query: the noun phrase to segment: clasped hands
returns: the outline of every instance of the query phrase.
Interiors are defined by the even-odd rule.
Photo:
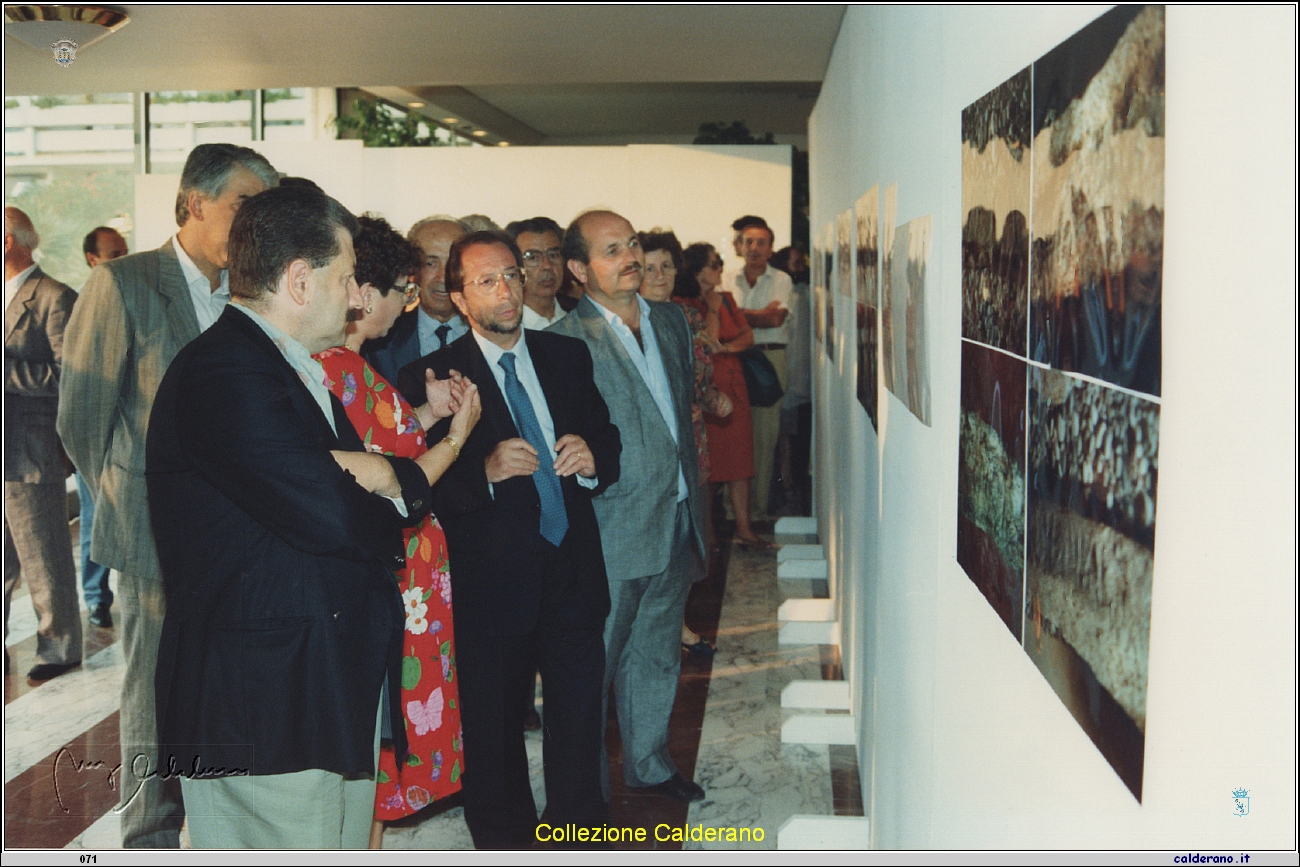
[[[488,483],[496,484],[513,477],[531,475],[539,469],[538,451],[525,439],[517,437],[500,442],[484,462]],[[589,479],[596,476],[594,457],[584,439],[576,434],[566,434],[558,439],[555,446],[557,457],[552,465],[557,476],[565,477],[577,474]]]

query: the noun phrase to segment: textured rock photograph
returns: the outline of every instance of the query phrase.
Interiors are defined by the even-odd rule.
[[[1025,650],[1087,734],[1140,802],[1142,789],[1158,467],[1159,406],[1150,400],[1067,374],[1033,367],[1029,375],[1028,505],[1026,543]]]
[[[891,184],[883,191],[880,230],[881,270],[880,282],[881,292],[881,318],[880,325],[881,365],[885,389],[898,394],[895,384],[894,351],[894,319],[895,315],[891,289],[893,282],[893,253],[895,229],[897,185]]]
[[[834,327],[835,296],[839,290],[835,262],[837,240],[835,222],[830,222],[823,229],[823,258],[826,290],[824,294],[824,319],[825,337],[824,346],[828,360],[834,361],[835,325]]]
[[[877,404],[878,396],[878,338],[877,327],[879,300],[879,203],[878,188],[874,186],[855,204],[855,212],[857,301],[856,305],[858,338],[857,395],[872,424],[873,429],[878,430]]]
[[[1033,64],[1033,197],[1030,305],[1030,357],[1056,369],[1074,371],[1138,391],[1159,396],[1161,377],[1161,314],[1164,198],[1165,7],[1120,6],[1110,10]]]
[[[853,285],[852,281],[854,266],[853,241],[853,212],[851,208],[838,216],[836,223],[836,244],[838,292],[842,295],[851,297],[853,293]]]
[[[932,220],[928,214],[895,228],[889,259],[890,265],[889,280],[881,283],[885,299],[884,309],[889,310],[890,332],[885,337],[892,351],[883,358],[887,372],[892,366],[892,391],[924,425],[930,425],[930,393],[926,299],[926,276],[931,244]]]
[[[1022,637],[1025,545],[1024,536],[1026,493],[1025,453],[1026,433],[1026,364],[1023,360],[968,341],[962,341],[958,489],[957,561],[1019,643]]]
[[[1026,356],[1029,283],[1029,216],[1031,195],[1032,92],[1031,69],[1027,67],[962,111],[962,337]]]

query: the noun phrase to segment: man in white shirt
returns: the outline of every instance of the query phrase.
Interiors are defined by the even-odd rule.
[[[735,274],[732,283],[723,285],[733,291],[754,334],[754,347],[760,349],[772,363],[784,389],[787,383],[785,354],[790,335],[787,322],[794,286],[788,275],[768,265],[774,251],[774,233],[761,217],[742,218],[741,245],[744,252],[744,268]],[[764,520],[766,516],[780,423],[781,400],[770,407],[753,407],[755,475],[750,510],[752,520]]]
[[[564,258],[562,252],[563,231],[556,222],[546,217],[536,217],[528,220],[510,222],[505,230],[521,250],[525,281],[524,290],[523,328],[533,330],[544,330],[562,319],[568,312],[560,303],[557,294],[563,282]]]
[[[158,385],[176,353],[215,321],[228,302],[227,245],[232,220],[245,200],[279,183],[277,173],[265,158],[252,149],[228,144],[206,144],[196,147],[186,160],[176,201],[177,234],[158,249],[117,258],[96,266],[83,289],[67,326],[57,428],[66,450],[82,475],[97,505],[90,552],[95,561],[119,572],[120,641],[125,659],[120,718],[123,768],[120,782],[123,847],[128,848],[177,848],[184,814],[176,779],[162,780],[157,772],[154,676],[165,601],[155,542],[149,520],[145,474],[145,433]]]
[[[408,230],[407,239],[422,250],[425,263],[415,277],[419,287],[419,305],[415,310],[402,314],[384,338],[369,342],[363,348],[363,356],[389,383],[396,383],[400,371],[404,366],[453,342],[469,331],[469,326],[453,304],[446,289],[445,272],[449,252],[452,244],[464,237],[468,231],[460,221],[450,216],[438,215],[419,220]]]

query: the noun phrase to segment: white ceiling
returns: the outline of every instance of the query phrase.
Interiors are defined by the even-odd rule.
[[[584,139],[693,133],[700,122],[744,120],[753,132],[801,133],[815,100],[845,8],[841,5],[532,5],[314,6],[126,5],[131,21],[116,33],[80,52],[69,69],[11,38],[5,38],[5,94],[30,94],[301,87],[438,88],[458,90],[486,115],[498,113],[503,136],[512,121],[535,135],[514,134],[519,143],[576,143]]]

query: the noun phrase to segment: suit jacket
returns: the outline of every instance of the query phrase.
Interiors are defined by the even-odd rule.
[[[402,368],[420,358],[421,354],[418,333],[418,317],[419,313],[418,309],[401,314],[385,337],[365,342],[361,353],[367,362],[387,381],[391,383],[396,382]]]
[[[547,543],[540,535],[540,499],[531,476],[510,478],[489,488],[484,461],[501,441],[519,436],[505,399],[477,342],[468,335],[406,367],[399,375],[399,389],[414,406],[425,403],[424,372],[428,367],[443,379],[451,368],[461,371],[479,386],[483,416],[463,446],[459,458],[433,487],[433,508],[447,535],[459,638],[472,635],[521,635],[534,629],[542,596],[544,571],[540,557]],[[572,626],[600,626],[610,609],[600,532],[592,506],[592,497],[618,481],[620,470],[620,435],[593,380],[591,355],[579,341],[541,332],[522,332],[551,413],[557,440],[569,432],[581,436],[593,452],[599,485],[592,491],[578,484],[575,476],[560,479],[569,525],[561,550],[573,567],[563,586],[550,589],[565,598],[564,615]],[[433,428],[428,440],[435,444],[450,428],[449,418]]]
[[[67,473],[56,430],[56,419],[65,328],[77,297],[74,290],[44,274],[38,266],[21,285],[5,312],[5,371],[4,392],[5,432],[4,481],[32,483],[63,483]]]
[[[166,370],[179,351],[201,333],[187,284],[170,240],[160,248],[112,260],[93,269],[67,326],[57,428],[67,451],[97,502],[90,553],[95,562],[140,577],[161,580],[149,519],[145,477],[145,436],[155,394]]]
[[[306,387],[269,337],[245,314],[233,308],[177,355],[158,390],[148,430],[147,463],[148,491],[167,599],[156,673],[157,722],[165,770],[169,754],[186,771],[198,764],[268,775],[318,768],[343,774],[374,773],[373,740],[381,683],[388,672],[395,741],[404,750],[400,710],[401,636],[405,620],[393,570],[402,566],[402,527],[427,514],[430,492],[423,472],[411,460],[392,458],[410,517],[403,520],[390,501],[367,492],[330,457],[329,449],[365,450],[337,400],[331,398],[337,435]]]
[[[672,550],[678,492],[678,467],[685,473],[697,549],[703,560],[705,553],[703,508],[698,485],[698,463],[691,417],[695,381],[689,324],[679,306],[668,302],[649,302],[651,321],[671,389],[678,431],[675,443],[650,392],[617,336],[591,298],[584,297],[572,313],[549,328],[546,333],[566,334],[585,341],[595,364],[596,383],[609,407],[612,419],[623,435],[623,470],[617,484],[607,487],[593,502],[601,528],[607,572],[612,581],[652,576],[667,569]]]

